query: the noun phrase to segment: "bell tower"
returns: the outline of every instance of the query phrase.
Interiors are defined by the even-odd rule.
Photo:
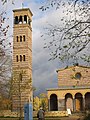
[[[17,110],[22,108],[23,109],[24,104],[28,102],[32,102],[33,97],[32,88],[32,25],[31,27],[32,19],[32,15],[33,15],[29,8],[23,8],[21,9],[19,9],[13,10],[14,23],[13,28],[13,68],[12,66],[13,72],[12,89],[12,108],[13,110]]]

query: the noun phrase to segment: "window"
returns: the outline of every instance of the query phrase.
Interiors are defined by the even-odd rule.
[[[20,36],[20,42],[22,42],[22,36]]]
[[[16,38],[18,43],[18,36]]]
[[[82,75],[80,74],[82,73],[76,73],[75,76],[76,79],[80,79]]]
[[[18,54],[16,57],[16,62],[18,62]]]
[[[20,16],[19,19],[19,23],[22,23],[22,16]]]
[[[23,37],[23,41],[25,41],[25,34]]]
[[[27,17],[28,16],[24,15],[24,22],[27,23]]]
[[[20,61],[22,61],[22,56],[20,54]]]
[[[28,20],[28,24],[30,25],[30,21],[31,22],[29,18]]]
[[[25,55],[23,55],[23,61],[25,61]]]
[[[14,24],[18,24],[18,16],[16,16],[14,20]]]
[[[20,72],[19,77],[20,81],[22,81],[22,74]]]

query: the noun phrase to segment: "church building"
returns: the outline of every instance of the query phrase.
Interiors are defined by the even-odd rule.
[[[65,110],[69,109],[73,112],[77,112],[84,111],[90,109],[90,67],[80,66],[73,66],[63,69],[61,69],[57,70],[58,78],[58,88],[51,88],[47,90],[48,99],[49,103],[49,111],[67,111]]]

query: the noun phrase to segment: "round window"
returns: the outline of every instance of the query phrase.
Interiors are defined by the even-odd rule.
[[[76,73],[75,76],[76,79],[80,79],[81,77],[81,73]]]

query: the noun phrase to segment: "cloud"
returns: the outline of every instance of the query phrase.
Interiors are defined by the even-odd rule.
[[[47,88],[56,87],[57,87],[57,75],[56,70],[58,69],[58,65],[59,66],[57,61],[48,61],[49,57],[50,57],[49,55],[49,51],[44,49],[43,50],[44,42],[42,38],[41,37],[41,33],[45,30],[42,28],[46,27],[47,23],[50,23],[48,22],[55,24],[58,22],[59,22],[60,12],[60,11],[56,10],[58,11],[54,11],[50,10],[52,11],[43,12],[40,10],[39,9],[41,6],[42,5],[40,1],[32,0],[33,1],[27,0],[28,1],[23,0],[19,0],[17,3],[17,0],[15,0],[15,5],[11,5],[11,3],[8,3],[7,9],[8,13],[9,17],[10,16],[9,20],[10,19],[9,23],[12,27],[13,25],[13,14],[12,10],[14,9],[18,9],[22,8],[22,3],[24,4],[24,8],[30,8],[30,10],[31,10],[33,14],[32,27],[32,32],[33,36],[32,41],[33,45],[32,45],[33,67],[32,66],[33,70],[33,86],[37,87],[36,88],[36,94],[38,94],[42,92],[45,92]],[[11,24],[12,22],[12,26]],[[11,30],[12,32],[12,29]]]
[[[36,3],[33,3],[34,7],[34,9],[32,6],[32,10],[34,13],[32,24],[33,34],[32,32],[33,36],[33,86],[37,87],[36,88],[36,92],[35,93],[37,94],[42,92],[46,92],[47,87],[48,88],[57,87],[57,82],[58,82],[56,70],[59,68],[59,64],[57,60],[55,61],[48,61],[49,57],[50,57],[49,52],[49,51],[44,49],[43,47],[44,45],[44,41],[42,37],[41,39],[41,34],[43,33],[44,29],[47,25],[47,23],[52,23],[54,25],[57,23],[59,23],[59,18],[61,13],[60,10],[54,11],[49,11],[45,13],[45,12],[40,11],[38,5],[37,7]],[[35,12],[34,10],[35,7]]]
[[[42,34],[44,30],[47,26],[49,24],[55,25],[62,26],[62,22],[61,24],[60,18],[62,18],[64,14],[63,13],[63,9],[66,9],[62,7],[61,8],[57,10],[50,9],[46,11],[43,11],[43,12],[39,9],[42,5],[42,4],[40,0],[19,0],[17,3],[17,0],[15,0],[15,5],[13,5],[10,3],[6,6],[8,13],[9,19],[9,23],[11,26],[13,26],[13,14],[12,10],[14,9],[18,9],[23,7],[26,8],[30,8],[33,14],[32,21],[32,45],[33,67],[32,65],[33,71],[33,86],[37,87],[36,88],[36,92],[34,93],[38,94],[42,92],[45,92],[47,88],[57,87],[57,82],[58,82],[56,70],[60,68],[58,67],[62,67],[66,65],[64,63],[62,66],[58,60],[52,61],[48,61],[49,57],[50,57],[49,52],[48,50],[43,49],[44,43],[44,41],[42,37],[41,39],[41,34]],[[22,4],[23,2],[24,6],[22,6]],[[43,3],[45,0],[42,1]],[[12,30],[12,28],[11,27],[11,32]],[[11,24],[12,22],[12,25]]]
[[[55,64],[53,60],[52,62],[50,61],[51,62],[48,61],[49,57],[49,53],[43,49],[43,41],[40,36],[40,31],[37,30],[34,34],[33,32],[33,37],[34,35],[33,40],[33,84],[36,88],[36,94],[43,92],[45,92],[46,89],[50,87],[55,87],[57,86],[57,79],[55,78],[56,74],[55,69],[56,71],[56,64],[55,66],[56,62]],[[56,81],[54,81],[55,79]]]

